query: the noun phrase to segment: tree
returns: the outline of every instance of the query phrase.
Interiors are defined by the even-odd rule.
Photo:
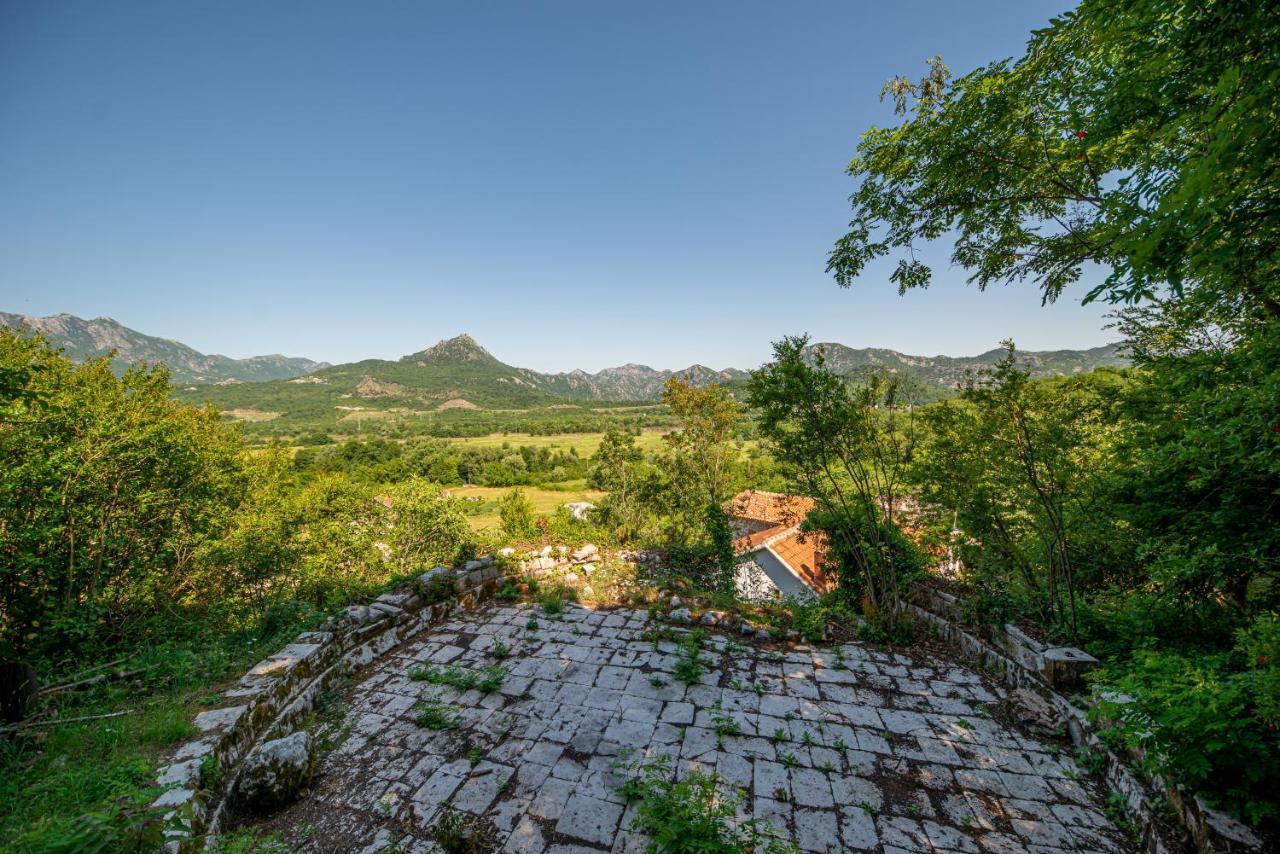
[[[926,437],[910,471],[923,500],[980,545],[981,551],[969,561],[997,596],[1016,589],[1042,609],[1042,616],[1063,627],[1075,639],[1081,571],[1095,581],[1102,575],[1097,568],[1121,538],[1106,511],[1110,476],[1117,464],[1116,447],[1126,426],[1119,415],[1132,384],[1115,372],[1104,371],[1078,377],[1031,381],[1029,370],[1019,365],[1013,344],[1007,340],[1005,358],[967,380],[961,398],[925,410]]]
[[[538,534],[535,511],[533,505],[521,489],[513,489],[506,493],[499,502],[499,512],[503,534],[512,541],[517,542],[529,541]]]
[[[460,500],[445,493],[434,483],[424,478],[411,478],[394,487],[391,494],[394,523],[389,540],[392,561],[400,575],[419,574],[431,566],[452,564],[463,545],[471,539],[471,531]]]
[[[185,573],[203,537],[218,532],[227,511],[242,499],[246,486],[238,430],[221,422],[216,412],[173,403],[166,369],[137,366],[116,378],[106,357],[74,365],[43,341],[0,329],[0,658],[27,662],[55,648],[65,653],[99,644],[130,615],[140,616],[181,589]]]
[[[304,542],[295,576],[286,580],[291,584],[293,596],[324,610],[344,604],[387,576],[386,567],[379,545],[388,534],[388,508],[377,500],[371,487],[339,474],[326,473],[318,476],[292,496],[299,525],[297,536]],[[393,551],[396,545],[394,526],[391,530]]]
[[[808,337],[789,337],[774,343],[774,360],[752,374],[748,384],[748,403],[759,415],[759,431],[789,475],[827,512],[827,535],[838,541],[832,550],[850,563],[841,572],[841,587],[862,593],[870,614],[891,627],[898,618],[900,578],[913,564],[904,560],[895,531],[895,516],[907,464],[917,440],[912,405],[900,398],[896,382],[876,376],[853,388],[825,367],[820,353],[812,365],[804,357]]]
[[[1275,154],[1280,148],[1280,19],[1268,5],[1241,0],[1086,0],[1032,35],[1025,55],[992,63],[954,81],[939,58],[920,82],[897,78],[885,87],[904,119],[897,127],[869,129],[847,171],[862,181],[851,198],[855,213],[848,232],[836,245],[827,264],[842,286],[849,286],[872,260],[898,254],[893,280],[901,290],[929,285],[932,270],[914,255],[920,243],[955,235],[951,262],[968,270],[977,286],[1033,279],[1053,301],[1096,263],[1110,274],[1085,297],[1132,303],[1163,292],[1203,291],[1207,301],[1280,321],[1280,177]]]
[[[623,540],[633,538],[639,531],[643,514],[638,499],[638,482],[641,476],[639,469],[643,456],[635,442],[635,437],[628,431],[611,426],[606,432],[592,460],[592,467],[588,479],[591,487],[609,492],[598,510],[606,523],[613,526]]]
[[[692,466],[699,486],[704,493],[706,504],[718,504],[729,498],[725,493],[727,468],[734,452],[730,442],[742,411],[726,388],[715,383],[699,389],[683,378],[673,377],[666,382],[662,399],[678,420],[679,428],[664,437],[676,457]]]
[[[712,582],[717,590],[723,593],[733,594],[735,590],[735,580],[737,561],[733,546],[733,532],[727,512],[721,504],[709,504],[707,507],[705,524],[710,544],[710,553],[709,557],[713,575]]]
[[[1232,640],[1241,632],[1274,635],[1280,522],[1280,171],[1280,18],[1270,5],[1236,0],[1086,0],[1033,35],[1023,56],[990,64],[956,80],[936,57],[920,82],[895,77],[885,88],[903,119],[897,127],[869,129],[848,169],[858,179],[850,228],[828,257],[838,284],[848,287],[874,260],[895,255],[898,289],[928,286],[933,271],[915,255],[921,243],[951,239],[951,258],[978,286],[1034,280],[1047,301],[1057,298],[1098,265],[1107,277],[1082,296],[1125,305],[1116,314],[1138,371],[1117,405],[1100,404],[1106,383],[1029,383],[1009,371],[937,413],[925,493],[953,504],[982,542],[974,557],[1031,591],[1045,578],[1056,619],[1069,624],[1078,581],[1093,585],[1077,626],[1088,648],[1113,664],[1098,676],[1135,700],[1119,727],[1141,743],[1154,770],[1253,821],[1275,820],[1274,777],[1280,743],[1255,686],[1274,686],[1280,666],[1268,652],[1249,659]]]

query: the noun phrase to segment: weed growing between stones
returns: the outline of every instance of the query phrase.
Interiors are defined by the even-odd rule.
[[[475,689],[485,694],[498,690],[505,679],[506,671],[496,664],[479,671],[453,666],[445,668],[420,667],[414,668],[409,672],[410,678],[417,681],[425,681],[431,684],[452,686],[460,691]]]
[[[1109,789],[1107,799],[1102,808],[1104,814],[1136,844],[1141,844],[1142,836],[1141,828],[1129,817],[1124,794],[1114,789]]]
[[[199,771],[199,776],[201,788],[206,790],[217,791],[221,785],[224,773],[221,762],[211,753],[206,755],[200,760]]]
[[[701,629],[696,629],[687,635],[681,644],[679,657],[674,667],[674,674],[679,680],[688,684],[693,684],[699,681],[705,664],[700,655],[706,640],[706,632]]]
[[[456,595],[455,578],[450,572],[438,572],[426,582],[417,581],[414,585],[424,604],[428,606],[453,599]]]
[[[734,818],[743,801],[742,793],[728,786],[714,774],[694,772],[677,782],[672,780],[671,757],[661,756],[649,762],[619,763],[614,766],[630,774],[619,790],[636,807],[636,818],[630,829],[648,836],[647,852],[708,852],[712,854],[738,854],[744,850],[781,854],[800,850],[792,844],[782,841],[768,823],[758,818],[735,824]]]
[[[278,833],[264,834],[259,828],[247,827],[238,829],[230,833],[220,835],[210,850],[214,854],[288,854],[292,849],[286,844]]]
[[[430,830],[430,838],[447,854],[479,854],[496,850],[499,839],[496,827],[487,819],[447,808],[441,814]]]
[[[450,707],[435,700],[424,700],[417,707],[415,721],[420,727],[439,731],[455,728],[462,723],[461,717]]]
[[[728,736],[739,735],[743,732],[738,721],[733,717],[720,713],[712,717],[713,727],[717,737],[717,747],[722,746],[724,737]]]

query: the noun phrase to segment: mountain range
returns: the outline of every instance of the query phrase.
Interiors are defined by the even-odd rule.
[[[396,360],[373,359],[337,365],[271,355],[239,360],[221,356],[207,356],[175,341],[142,335],[106,317],[87,321],[66,314],[40,318],[0,314],[0,324],[37,329],[75,360],[116,350],[113,362],[120,369],[135,361],[168,363],[182,399],[210,402],[226,410],[249,409],[290,415],[376,410],[421,412],[459,408],[527,408],[571,403],[656,401],[669,377],[681,375],[700,385],[715,382],[740,388],[750,372],[734,368],[719,370],[696,364],[679,371],[659,370],[641,364],[628,364],[591,373],[581,370],[546,374],[505,364],[465,333]],[[952,395],[968,371],[995,363],[1004,353],[999,348],[973,357],[914,356],[887,349],[854,349],[838,343],[809,344],[810,355],[821,354],[828,368],[844,376],[856,376],[873,370],[892,372],[916,381],[928,399]],[[1018,355],[1035,376],[1063,375],[1128,364],[1116,344],[1084,350],[1022,352]]]
[[[295,377],[328,367],[328,363],[276,354],[237,359],[221,355],[207,355],[177,341],[146,335],[131,329],[108,317],[87,320],[68,314],[59,314],[43,317],[0,312],[0,326],[39,332],[54,345],[61,347],[68,357],[77,361],[113,353],[112,364],[117,373],[138,362],[166,364],[175,383],[219,383],[265,381]]]

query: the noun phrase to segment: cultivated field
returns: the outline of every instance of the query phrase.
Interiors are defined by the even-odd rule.
[[[520,487],[539,515],[553,515],[562,504],[583,501],[598,502],[607,493],[587,488],[582,480],[563,483],[564,489],[548,489],[537,487]],[[515,487],[492,487],[472,486],[467,487],[452,487],[447,490],[451,495],[461,498],[481,498],[484,502],[479,512],[467,518],[474,530],[496,529],[500,524],[496,502]]]
[[[527,446],[544,447],[554,450],[568,450],[571,446],[577,450],[578,456],[585,459],[594,455],[604,436],[603,432],[580,433],[549,435],[533,435],[525,433],[511,432],[513,433],[495,433],[480,437],[458,438],[448,440],[454,443],[479,447],[500,447],[507,444],[513,447]],[[646,453],[659,450],[662,444],[662,436],[668,431],[662,428],[643,431],[636,441],[636,446]]]

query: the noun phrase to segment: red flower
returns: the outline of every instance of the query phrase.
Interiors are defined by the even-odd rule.
[[[1269,659],[1266,655],[1261,655],[1257,657],[1256,662],[1258,664],[1264,664],[1268,663]]]
[[[1077,152],[1076,157],[1078,159],[1083,159],[1085,155],[1084,152]]]
[[[1083,130],[1076,131],[1076,139],[1083,139],[1087,136],[1087,132]]]

